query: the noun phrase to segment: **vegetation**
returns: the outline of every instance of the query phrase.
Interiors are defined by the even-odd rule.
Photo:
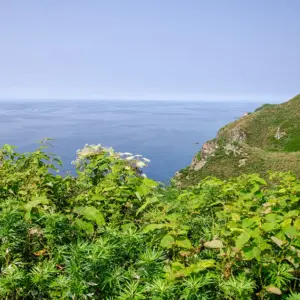
[[[257,112],[263,109],[270,107],[275,106],[275,104],[271,104],[267,103],[262,105],[256,109],[255,110],[254,112]]]
[[[197,184],[201,180],[208,176],[214,176],[224,179],[247,173],[258,173],[265,178],[268,170],[281,171],[292,171],[298,176],[300,176],[300,112],[300,94],[294,98],[280,105],[270,104],[266,104],[257,109],[255,112],[225,126],[219,131],[216,139],[214,140],[216,151],[206,159],[206,161],[202,168],[193,168],[193,164],[184,174],[177,176],[177,180],[184,186]],[[202,160],[197,153],[195,159]]]
[[[292,300],[300,299],[299,273],[300,253],[300,216],[299,212],[300,182],[292,173],[269,173],[267,181],[254,174],[223,181],[211,177],[192,187],[180,190],[174,185],[164,187],[143,175],[141,168],[148,163],[147,159],[127,153],[118,153],[100,146],[86,146],[79,152],[76,160],[77,176],[60,176],[55,166],[62,164],[56,156],[48,152],[44,143],[36,152],[20,154],[6,144],[0,151],[0,295],[1,299],[162,299],[275,299],[280,298]]]

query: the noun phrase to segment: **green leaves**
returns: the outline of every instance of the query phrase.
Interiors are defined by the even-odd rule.
[[[148,198],[144,204],[137,210],[136,215],[137,215],[142,212],[151,204],[158,202],[158,201],[157,197],[151,197],[153,198]]]
[[[77,163],[78,177],[54,175],[48,169],[56,160],[42,149],[32,153],[18,154],[12,149],[0,150],[0,263],[2,267],[0,284],[1,296],[7,299],[22,299],[25,295],[42,299],[65,299],[71,297],[78,299],[94,298],[139,299],[148,298],[153,300],[206,298],[217,299],[254,299],[257,293],[261,296],[281,295],[284,299],[297,288],[294,283],[299,281],[298,271],[300,263],[300,218],[299,211],[300,181],[293,176],[282,174],[277,176],[275,182],[266,182],[257,175],[246,175],[226,181],[211,178],[201,181],[197,186],[185,189],[174,186],[163,187],[151,179],[144,178],[119,155],[113,155],[113,150],[95,145],[80,152],[81,159]]]
[[[274,222],[270,223],[272,222],[269,222],[262,224],[262,226],[261,226],[264,231],[269,232],[273,231],[278,228],[278,225]]]
[[[32,208],[36,207],[41,204],[49,204],[49,201],[46,196],[41,196],[39,197],[34,197],[33,200],[32,200],[24,205],[25,210],[27,211],[31,211],[32,209]]]
[[[188,275],[190,275],[192,273],[197,273],[205,270],[209,268],[211,268],[215,266],[215,260],[209,259],[205,259],[207,260],[201,260],[194,264],[193,264],[186,268],[185,274]]]
[[[164,236],[161,241],[160,244],[163,248],[168,248],[168,249],[172,248],[175,242],[175,238],[174,240],[173,236],[167,234],[167,235]]]
[[[90,206],[85,206],[87,207],[76,207],[74,210],[74,212],[78,214],[83,216],[84,218],[88,220],[95,221],[99,227],[105,224],[105,221],[103,216],[101,212],[94,207]]]
[[[241,249],[250,239],[250,235],[244,232],[242,233],[238,236],[236,240],[236,244],[235,244],[237,248]]]
[[[166,234],[162,239],[160,243],[160,244],[163,248],[167,248],[169,249],[176,246],[177,247],[179,248],[190,249],[192,248],[192,245],[189,239],[183,236],[178,237],[174,238],[172,235],[168,234]]]
[[[94,232],[94,228],[93,224],[89,223],[77,218],[76,220],[75,218],[75,222],[78,227],[83,230],[89,235],[92,235]]]
[[[253,217],[251,218],[246,218],[242,220],[242,227],[244,228],[248,228],[259,223],[260,219],[259,217]]]
[[[215,260],[209,259],[202,259],[204,260],[200,260],[193,264],[187,267],[184,267],[184,265],[176,262],[172,264],[172,271],[168,274],[167,275],[170,280],[174,280],[177,278],[190,276],[191,274],[195,274],[206,270],[215,266]]]
[[[259,247],[246,247],[243,249],[243,253],[244,255],[246,260],[251,260],[255,258],[258,261],[260,261],[261,257],[261,251]]]
[[[144,233],[152,232],[153,231],[159,229],[170,227],[173,227],[169,224],[150,224],[146,226],[143,231],[144,231]]]
[[[189,239],[183,236],[179,237],[177,237],[175,242],[176,246],[180,248],[191,249],[192,247],[192,245]]]
[[[24,217],[25,220],[29,220],[31,217],[31,213],[32,209],[40,205],[41,204],[45,204],[43,205],[49,204],[49,200],[45,197],[47,196],[41,196],[37,197],[33,197],[33,200],[30,201],[25,204],[24,207],[26,211],[26,213]]]
[[[283,228],[282,229],[282,230],[286,235],[287,236],[291,239],[295,238],[298,234],[299,236],[299,233],[295,227],[293,226],[287,226]]]

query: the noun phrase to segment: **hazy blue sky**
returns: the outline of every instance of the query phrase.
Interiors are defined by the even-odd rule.
[[[265,98],[283,100],[300,92],[300,0],[132,0],[25,0],[0,0],[0,98],[84,98],[153,99],[246,100]]]

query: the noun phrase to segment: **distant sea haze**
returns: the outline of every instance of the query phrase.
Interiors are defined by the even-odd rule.
[[[18,101],[0,102],[0,144],[11,144],[17,146],[19,151],[28,151],[33,150],[38,146],[38,142],[46,137],[55,139],[52,143],[55,147],[50,150],[60,156],[64,162],[63,171],[74,171],[71,161],[75,158],[77,149],[81,148],[86,144],[101,144],[105,146],[111,146],[117,151],[141,154],[152,161],[144,171],[148,177],[161,181],[166,182],[179,170],[187,166],[196,152],[200,150],[202,144],[206,141],[215,137],[218,130],[224,125],[241,117],[246,112],[250,112],[263,103],[222,102],[218,103],[179,101],[61,101],[31,101]]]

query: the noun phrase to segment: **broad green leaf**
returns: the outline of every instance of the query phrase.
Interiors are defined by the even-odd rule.
[[[29,202],[24,205],[25,210],[30,211],[35,207],[39,205],[40,204],[49,204],[49,201],[46,196],[40,196],[38,197],[34,197],[32,201]]]
[[[20,190],[18,193],[18,194],[23,195],[27,195],[27,191]]]
[[[285,220],[281,223],[282,228],[283,227],[285,227],[291,225],[292,221],[292,220],[293,219],[289,218]]]
[[[244,229],[240,228],[230,228],[230,231],[235,232],[244,232]]]
[[[82,215],[85,219],[93,221],[95,221],[99,227],[105,224],[105,221],[103,216],[101,212],[94,207],[90,206],[85,206],[87,207],[76,207],[74,211],[78,214]]]
[[[185,277],[189,276],[193,273],[197,273],[206,270],[206,269],[214,267],[215,263],[215,261],[211,259],[206,259],[208,260],[201,260],[196,263],[191,265],[188,267],[184,268],[182,264],[181,263],[176,263],[176,265],[178,264],[178,267],[175,266],[174,270],[173,268],[173,264],[175,264],[175,263],[172,264],[172,268],[175,272],[168,275],[168,279],[170,280],[174,280],[177,278]]]
[[[260,184],[263,185],[267,185],[266,181],[262,178],[258,176],[256,176],[253,178],[255,182]]]
[[[75,221],[76,225],[81,229],[87,232],[87,234],[92,235],[94,232],[94,228],[92,224],[88,222],[86,222],[78,218],[76,218]]]
[[[289,211],[287,214],[286,213],[284,217],[286,218],[290,218],[297,217],[299,216],[300,212],[299,210],[293,210]]]
[[[261,250],[257,247],[252,247],[254,248],[248,247],[246,250],[245,248],[243,252],[245,257],[248,260],[252,260],[254,258],[258,261],[260,261],[261,257]]]
[[[143,180],[143,184],[149,187],[153,187],[151,188],[158,186],[158,183],[157,182],[153,180],[148,178],[144,178]]]
[[[236,213],[232,213],[231,216],[232,216],[232,220],[235,221],[239,221],[240,219],[240,215]]]
[[[24,219],[27,221],[31,219],[31,211],[30,210],[26,212],[24,216]]]
[[[175,261],[176,262],[172,262],[171,267],[172,265],[172,270],[176,271],[180,270],[184,268],[184,265],[179,262]]]
[[[244,232],[245,233],[242,233],[237,237],[236,242],[236,246],[239,250],[240,249],[249,241],[250,237],[250,235]]]
[[[300,185],[296,185],[292,188],[291,192],[292,190],[292,193],[300,192]]]
[[[96,195],[93,195],[91,199],[97,201],[103,201],[107,199],[102,195],[94,194]]]
[[[273,213],[266,215],[265,219],[269,222],[274,222],[278,221],[282,219],[282,216],[278,215],[274,213]]]
[[[278,229],[278,226],[275,222],[271,223],[272,222],[267,222],[263,224],[261,225],[263,226],[261,226],[264,231],[269,232],[275,230],[277,227]]]
[[[192,273],[197,273],[206,270],[208,268],[214,267],[215,263],[215,261],[211,259],[207,259],[205,260],[201,260],[196,263],[191,265],[185,269],[185,275],[187,276],[191,274]]]
[[[255,184],[251,190],[251,192],[253,195],[260,190],[260,185],[259,184]]]
[[[167,235],[164,236],[161,241],[160,245],[164,248],[172,248],[173,244],[174,246],[175,241],[173,237],[173,236],[167,234]]]
[[[138,209],[136,215],[137,215],[141,212],[143,211],[151,204],[158,202],[158,201],[157,197],[152,197],[154,198],[148,198],[144,204]]]
[[[258,246],[261,251],[263,251],[267,249],[272,248],[270,246],[265,239],[261,237],[258,237],[254,239],[254,243]]]
[[[299,231],[300,231],[300,218],[299,218],[295,220],[294,223],[295,228]]]
[[[219,205],[223,205],[225,203],[222,201],[215,201],[217,202],[213,202],[213,203],[208,206],[211,207]]]
[[[121,228],[124,230],[134,229],[135,230],[137,228],[135,224],[132,222],[131,222],[121,225]]]
[[[185,237],[178,237],[176,240],[176,245],[181,248],[189,249],[192,248],[192,245],[189,239]]]
[[[150,224],[146,226],[143,231],[146,233],[151,232],[155,230],[164,228],[168,227],[172,227],[168,224]]]
[[[260,229],[257,227],[255,229],[250,232],[249,233],[251,237],[256,238],[262,235],[260,234],[262,233]]]
[[[253,257],[258,261],[260,261],[261,257],[261,251],[258,247],[254,247],[252,251],[253,253]]]
[[[170,214],[165,217],[167,220],[172,222],[173,220],[173,222],[179,220],[181,220],[179,219],[183,216],[181,214],[177,213],[173,213],[171,214]]]
[[[252,198],[253,197],[253,193],[240,193],[240,199],[243,200],[247,200]]]
[[[103,188],[102,192],[103,191],[104,192],[111,191],[116,189],[117,188],[113,186],[111,187],[107,187]]]
[[[245,228],[251,227],[255,222],[255,220],[248,218],[244,219],[242,221],[242,227]]]
[[[296,228],[293,226],[287,226],[283,228],[282,227],[282,231],[290,238],[293,238],[297,236],[298,233]]]
[[[213,241],[206,242],[204,243],[204,247],[206,248],[215,249],[219,249],[224,247],[223,242],[220,240],[211,240]]]

